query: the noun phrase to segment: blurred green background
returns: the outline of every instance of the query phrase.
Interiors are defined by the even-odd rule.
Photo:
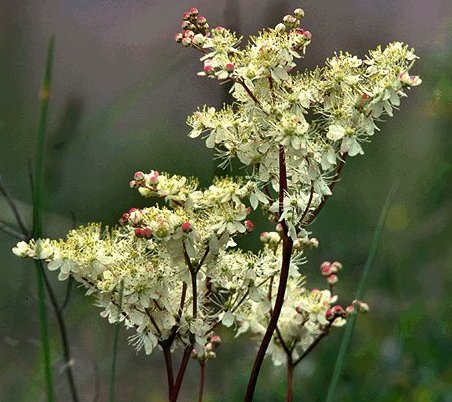
[[[330,203],[311,228],[321,247],[310,255],[310,262],[304,266],[312,287],[324,286],[317,270],[321,260],[340,260],[345,268],[339,288],[343,300],[352,300],[386,194],[396,180],[400,185],[389,214],[378,255],[371,272],[365,298],[371,306],[371,314],[359,318],[335,401],[419,402],[452,401],[452,248],[452,168],[451,164],[452,96],[452,6],[449,0],[361,0],[325,1],[229,0],[205,1],[1,0],[0,5],[0,173],[29,223],[31,214],[31,198],[27,164],[34,154],[39,107],[38,91],[45,60],[46,45],[51,32],[56,34],[56,55],[46,159],[46,202],[45,233],[49,236],[63,236],[72,225],[95,221],[114,223],[125,209],[146,204],[127,185],[134,171],[155,169],[200,177],[202,184],[208,184],[217,169],[202,141],[187,139],[186,116],[201,104],[220,105],[228,96],[215,82],[195,76],[200,67],[196,54],[174,44],[173,34],[179,31],[179,15],[188,8],[196,5],[212,24],[232,26],[245,36],[264,26],[271,26],[299,5],[307,12],[303,27],[313,32],[313,40],[301,68],[316,66],[338,49],[361,55],[377,45],[400,39],[414,46],[421,59],[413,70],[423,78],[423,84],[412,91],[395,117],[382,125],[382,130],[365,149],[367,155],[349,160]],[[15,241],[0,231],[0,401],[45,401],[45,390],[39,353],[39,330],[34,265],[14,257],[10,251]],[[73,365],[82,401],[107,400],[113,331],[81,289],[75,289],[65,314],[74,361]],[[127,344],[127,332],[121,331],[118,367],[118,401],[164,401],[166,391],[160,355],[137,354]],[[209,364],[206,401],[241,401],[256,347],[244,337],[236,341],[227,332],[218,359]],[[342,333],[339,329],[329,337],[296,371],[295,401],[324,401]],[[255,401],[283,401],[285,380],[283,373],[266,362]],[[60,341],[54,317],[49,309],[58,401],[70,401],[61,355]],[[194,401],[197,390],[197,366],[191,364],[180,401]],[[0,199],[0,219],[14,222],[4,199]],[[64,298],[65,288],[51,273],[59,298]],[[247,245],[255,249],[261,227]]]

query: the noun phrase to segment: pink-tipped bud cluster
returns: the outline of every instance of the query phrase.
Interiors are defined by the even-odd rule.
[[[187,47],[193,46],[198,47],[202,47],[205,41],[209,34],[209,26],[205,17],[199,16],[199,12],[197,8],[192,8],[184,13],[183,12],[181,25],[183,32],[175,35],[175,39],[177,43],[181,43]]]
[[[150,239],[152,236],[152,231],[150,228],[146,227],[144,228],[135,228],[134,231],[135,236],[139,237],[140,238]]]
[[[191,354],[191,357],[201,362],[205,362],[207,359],[211,359],[216,357],[216,350],[221,344],[221,340],[220,336],[216,335],[212,335],[204,347],[204,353],[200,355],[194,348]]]
[[[343,267],[341,263],[336,261],[332,263],[328,261],[326,261],[321,264],[320,269],[322,275],[327,277],[331,275],[332,274],[337,274]]]

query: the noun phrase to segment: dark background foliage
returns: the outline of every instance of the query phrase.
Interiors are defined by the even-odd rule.
[[[208,184],[216,171],[211,152],[199,141],[187,139],[186,116],[201,104],[220,105],[228,96],[215,82],[197,77],[198,55],[177,46],[173,41],[182,11],[196,5],[212,24],[232,26],[245,36],[262,27],[272,25],[299,5],[307,11],[303,26],[313,32],[313,41],[300,68],[316,66],[336,50],[347,50],[362,56],[367,49],[399,39],[415,46],[421,59],[414,70],[423,78],[422,86],[414,89],[394,118],[382,125],[382,130],[365,149],[367,155],[349,160],[331,201],[311,228],[321,244],[303,268],[311,278],[311,287],[323,285],[317,273],[319,264],[324,259],[342,261],[345,267],[339,288],[344,300],[352,300],[386,194],[396,180],[400,183],[365,295],[372,313],[359,318],[337,393],[336,401],[443,401],[452,401],[452,303],[450,297],[452,278],[450,241],[452,216],[451,118],[452,114],[451,47],[452,8],[449,0],[381,0],[308,1],[260,0],[177,1],[45,0],[0,1],[0,173],[26,217],[31,215],[31,198],[26,163],[34,154],[38,113],[38,90],[45,59],[46,42],[52,31],[56,36],[56,57],[46,160],[46,236],[62,236],[73,225],[99,220],[112,225],[126,208],[146,203],[127,186],[134,171],[155,169],[200,177],[202,184]],[[0,401],[44,401],[45,391],[39,354],[39,330],[36,302],[34,264],[15,258],[10,251],[15,241],[0,231]],[[83,401],[92,401],[98,384],[101,402],[106,400],[113,332],[80,288],[74,290],[66,315],[74,358],[73,366]],[[206,401],[241,401],[256,346],[244,337],[236,341],[227,332],[217,360],[209,364]],[[159,354],[146,357],[127,346],[126,331],[121,332],[118,368],[118,401],[163,401],[165,396],[164,377]],[[342,331],[335,331],[296,372],[295,391],[299,401],[324,401]],[[282,371],[265,364],[256,401],[282,401],[285,381]],[[53,316],[50,312],[58,401],[69,400],[60,353],[60,343]],[[192,365],[184,385],[182,400],[193,401],[197,386],[196,365]],[[0,218],[13,222],[4,200],[0,199]],[[259,231],[269,228],[264,220],[247,245],[254,248]],[[60,298],[64,297],[65,287],[51,275]]]

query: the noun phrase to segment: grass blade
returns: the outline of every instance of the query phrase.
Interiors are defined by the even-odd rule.
[[[356,294],[356,299],[362,299],[367,281],[381,238],[388,211],[398,187],[397,181],[392,187],[386,199],[382,210],[379,219],[369,251],[358,287]],[[326,402],[333,402],[335,398],[335,394],[344,363],[348,346],[350,342],[352,333],[355,326],[357,315],[355,314],[351,316],[351,317],[345,329],[343,337],[340,346],[333,373],[332,379],[329,386]]]
[[[116,368],[118,350],[119,336],[120,322],[119,320],[122,308],[123,294],[124,284],[121,280],[119,291],[119,307],[118,320],[115,324],[114,333],[113,347],[112,362],[110,378],[109,391],[109,402],[114,402],[115,398],[115,390]]]
[[[44,165],[45,142],[51,81],[54,53],[54,37],[52,36],[49,41],[48,46],[46,64],[45,70],[40,92],[41,105],[37,137],[37,146],[35,160],[35,179],[33,187],[33,237],[38,238],[42,236],[42,209]],[[40,327],[40,336],[44,365],[48,402],[55,402],[55,397],[51,357],[50,339],[48,331],[48,323],[44,282],[44,268],[41,260],[36,260],[37,278],[38,303]]]

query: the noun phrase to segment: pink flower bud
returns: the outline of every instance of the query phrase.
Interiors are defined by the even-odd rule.
[[[269,236],[268,232],[262,232],[259,237],[261,241],[265,243],[269,240]]]
[[[331,263],[327,261],[326,261],[322,263],[320,267],[321,274],[324,276],[328,276],[332,273],[331,268]]]
[[[347,314],[345,310],[344,310],[342,306],[338,305],[337,305],[333,307],[332,310],[335,315],[336,316],[344,318],[348,315]]]
[[[140,171],[136,171],[138,172],[135,172],[134,176],[134,180],[138,181],[142,181],[144,178],[144,173]]]
[[[134,188],[137,187],[137,183],[133,180],[129,182],[129,186],[130,188]]]
[[[191,231],[192,230],[192,226],[190,222],[187,221],[187,222],[182,223],[181,228],[184,233],[187,233]]]
[[[206,18],[202,16],[198,16],[197,19],[198,24],[205,24],[207,22]]]
[[[366,101],[369,97],[369,96],[367,93],[363,93],[361,96],[361,100],[364,101]]]
[[[184,20],[188,20],[190,18],[190,14],[188,11],[183,13],[182,18]]]
[[[128,213],[129,215],[134,212],[137,211],[137,208],[131,208]]]
[[[284,229],[282,224],[280,223],[279,222],[276,226],[276,230],[278,233],[282,233]]]
[[[205,64],[204,67],[204,71],[207,75],[211,75],[214,74],[214,67],[210,64]]]
[[[143,237],[143,229],[139,228],[135,228],[134,230],[134,234],[138,237],[140,238]]]
[[[329,310],[326,310],[325,314],[325,318],[329,321],[331,321],[335,318],[335,314],[333,310],[331,309],[327,309]]]
[[[189,47],[191,44],[192,40],[188,37],[184,37],[181,42],[184,46]]]
[[[218,347],[221,343],[222,342],[221,337],[217,335],[213,335],[210,340],[211,343],[216,347]]]
[[[178,43],[181,43],[183,38],[183,37],[182,33],[178,33],[174,36],[174,40]]]
[[[249,232],[253,231],[254,227],[254,225],[252,221],[250,220],[245,220],[244,225],[245,223],[246,230]]]
[[[192,26],[191,22],[186,20],[182,21],[181,25],[182,29],[187,30],[191,29],[190,27]]]
[[[195,16],[197,16],[199,13],[198,9],[193,7],[194,8],[189,9],[189,11],[190,15]]]
[[[145,239],[150,239],[152,236],[152,230],[148,227],[142,229],[142,237],[147,238]]]
[[[305,39],[310,40],[311,40],[312,36],[312,33],[311,32],[306,30],[306,31],[303,32],[303,35]]]
[[[355,309],[353,305],[350,305],[346,307],[346,311],[347,315],[353,314],[355,311]]]
[[[228,72],[233,72],[235,67],[233,63],[232,62],[228,62],[225,66],[225,70]]]
[[[333,274],[332,274],[327,277],[328,284],[333,285],[337,283],[338,281],[339,280],[337,275]]]
[[[151,171],[151,173],[148,179],[150,183],[155,184],[157,184],[159,179],[159,172],[157,171]]]

